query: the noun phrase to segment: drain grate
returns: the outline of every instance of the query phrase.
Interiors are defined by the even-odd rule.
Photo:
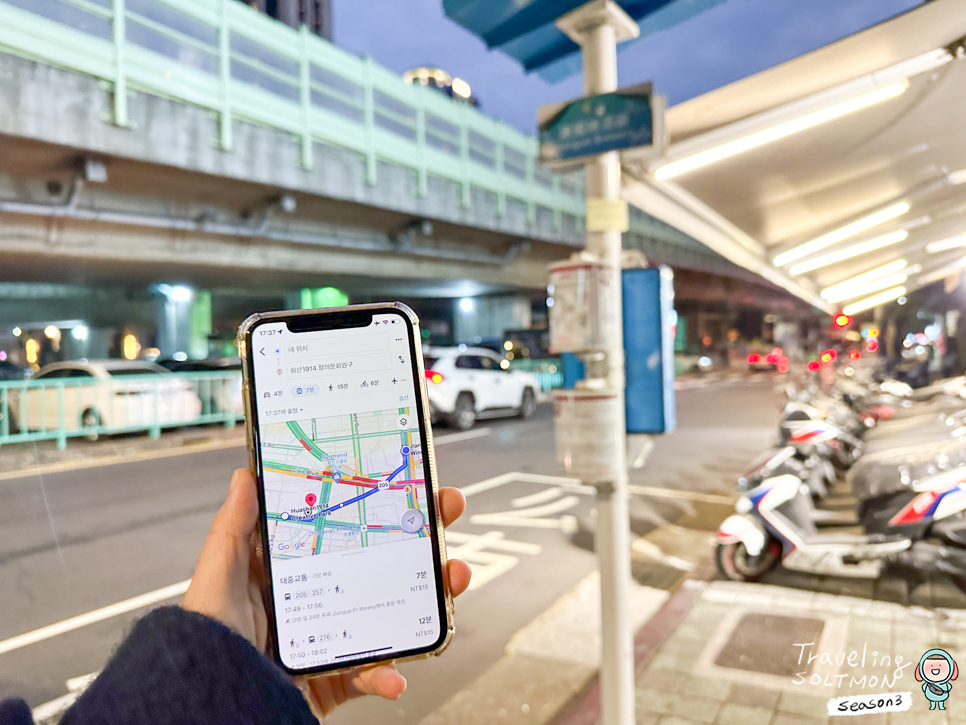
[[[748,613],[741,617],[715,659],[714,664],[721,667],[788,677],[803,672],[811,672],[811,665],[804,660],[799,664],[802,648],[794,645],[819,642],[825,623],[822,619],[773,615],[761,613]]]

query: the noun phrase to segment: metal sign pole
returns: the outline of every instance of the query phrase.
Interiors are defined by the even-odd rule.
[[[613,463],[611,480],[586,481],[597,487],[597,526],[596,545],[600,568],[602,652],[600,677],[601,695],[601,721],[603,725],[631,725],[635,722],[633,646],[629,609],[630,554],[624,398],[624,361],[621,310],[621,267],[622,231],[616,224],[603,231],[591,231],[608,225],[588,224],[587,249],[612,271],[606,277],[611,281],[598,287],[598,307],[609,310],[617,318],[606,323],[613,326],[606,348],[585,359],[587,378],[616,400],[606,421],[602,421],[599,444],[618,458]],[[595,0],[562,17],[556,24],[581,45],[585,92],[587,96],[617,91],[616,42],[638,34],[638,26],[612,0]],[[621,171],[618,151],[608,151],[585,164],[587,201],[619,202],[621,198]]]

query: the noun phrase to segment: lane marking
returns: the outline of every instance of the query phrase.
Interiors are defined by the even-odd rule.
[[[100,673],[96,672],[66,680],[67,694],[37,706],[31,712],[34,722],[39,723],[57,718],[69,709]]]
[[[559,487],[554,487],[530,495],[517,498],[511,500],[511,505],[515,508],[520,508],[535,505],[554,500],[563,494],[563,489]]]
[[[562,516],[555,518],[543,518],[553,514],[557,514],[570,509],[577,505],[580,499],[576,496],[571,495],[540,506],[519,509],[511,511],[477,514],[470,516],[469,523],[476,525],[493,525],[497,526],[556,529],[568,534],[576,532],[577,528],[577,519],[571,515]]]
[[[71,471],[131,463],[226,449],[245,446],[245,438],[185,445],[171,448],[110,456],[105,456],[40,465],[20,470],[0,472],[0,481],[59,473]]]
[[[709,503],[724,504],[731,506],[735,505],[735,498],[728,496],[703,493],[685,490],[674,489],[637,485],[629,484],[627,488],[630,493],[667,498],[698,501]]]
[[[483,550],[490,549],[518,554],[537,555],[543,550],[538,544],[506,540],[503,532],[491,531],[481,535],[476,535],[452,531],[448,531],[445,536],[448,543],[457,543],[455,547],[448,547],[448,555],[453,558],[462,558],[471,565],[472,575],[469,590],[475,590],[515,567],[519,561],[518,557],[502,553]]]
[[[80,628],[167,600],[184,594],[190,583],[189,579],[140,595],[82,614],[0,641],[0,655]]]
[[[487,436],[492,433],[492,429],[487,427],[460,432],[445,434],[438,436],[434,436],[434,447],[463,441]]]

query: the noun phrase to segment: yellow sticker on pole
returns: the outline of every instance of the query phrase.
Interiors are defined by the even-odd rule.
[[[628,218],[628,206],[625,200],[610,200],[599,198],[587,198],[586,203],[586,229],[590,232],[599,232],[614,231],[627,232],[629,223]]]

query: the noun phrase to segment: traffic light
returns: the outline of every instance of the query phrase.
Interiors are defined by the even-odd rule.
[[[833,323],[836,328],[843,328],[849,326],[851,323],[851,317],[847,315],[840,313],[833,318]]]

